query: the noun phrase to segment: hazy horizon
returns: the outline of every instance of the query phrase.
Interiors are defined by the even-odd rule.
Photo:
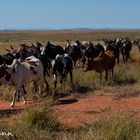
[[[130,27],[126,28],[121,27],[123,28],[112,28],[108,27],[94,28],[85,28],[87,27],[83,28],[76,27],[74,28],[11,28],[7,29],[9,28],[1,29],[0,30],[1,31],[13,31],[28,30],[36,30],[34,31],[43,30],[41,31],[49,30],[53,30],[51,31],[56,30],[140,30],[140,28],[130,28],[132,27],[128,28]]]

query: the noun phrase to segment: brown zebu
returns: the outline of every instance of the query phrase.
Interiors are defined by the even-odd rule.
[[[99,55],[99,56],[93,59],[88,59],[87,57],[86,61],[84,71],[89,71],[94,70],[99,73],[100,73],[100,80],[102,77],[102,72],[104,72],[105,70],[106,75],[105,73],[105,78],[107,81],[108,77],[108,71],[111,71],[112,72],[112,76],[113,74],[115,63],[115,57],[113,51],[109,51],[111,50],[107,51],[102,51]]]

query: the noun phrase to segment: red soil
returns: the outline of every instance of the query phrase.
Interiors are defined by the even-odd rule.
[[[53,106],[59,116],[59,119],[65,126],[70,127],[75,127],[86,123],[90,124],[90,123],[94,122],[101,117],[106,115],[115,113],[121,110],[121,111],[125,111],[131,113],[132,117],[140,119],[140,97],[137,97],[123,98],[119,100],[115,100],[110,96],[95,96],[91,95],[83,99],[79,99],[78,102],[72,103],[71,104],[57,105]],[[28,105],[23,105],[23,103],[21,101],[20,103],[16,102],[14,109],[19,109],[24,108],[35,105],[36,104],[32,102],[28,102]],[[0,101],[0,110],[4,110],[11,109],[10,106],[10,102],[8,102]]]
[[[54,107],[57,111],[58,112],[60,121],[65,125],[69,127],[75,127],[86,123],[90,124],[104,115],[106,115],[109,113],[115,113],[119,111],[123,111],[123,110],[130,113],[131,111],[131,115],[140,119],[140,97],[122,98],[124,99],[119,100],[115,100],[111,97],[107,96],[90,96],[84,99],[80,99],[78,102],[71,104],[63,105],[59,105]]]
[[[34,105],[32,101],[29,102],[28,100],[28,104],[26,105],[22,103],[24,102],[16,102],[13,108],[11,108],[10,103],[12,102],[0,101],[0,110],[4,110],[17,109],[22,109],[27,108]]]

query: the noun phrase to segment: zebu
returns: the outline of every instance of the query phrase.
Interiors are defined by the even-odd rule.
[[[33,56],[29,56],[24,62],[20,62],[19,60],[15,59],[14,60],[12,64],[8,66],[4,65],[0,66],[0,85],[3,84],[7,84],[13,86],[14,86],[15,90],[13,94],[13,99],[11,103],[11,107],[13,107],[15,103],[17,94],[19,93],[22,87],[23,86],[32,82],[38,83],[39,87],[39,94],[42,94],[43,90],[44,75],[44,71],[43,66],[41,61]],[[28,102],[26,100],[25,93],[23,93],[23,94],[24,103]]]

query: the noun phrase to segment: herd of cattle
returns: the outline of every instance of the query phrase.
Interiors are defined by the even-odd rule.
[[[95,45],[91,42],[85,42],[77,40],[75,42],[67,40],[64,47],[50,43],[49,41],[44,45],[39,42],[30,46],[25,44],[20,44],[18,49],[14,49],[11,45],[9,49],[5,49],[9,52],[3,55],[0,55],[0,84],[7,84],[15,87],[15,89],[11,106],[12,107],[14,106],[17,96],[22,92],[23,99],[26,104],[26,95],[25,97],[26,92],[24,86],[29,83],[34,82],[34,88],[39,87],[39,94],[42,94],[44,88],[43,86],[45,81],[46,87],[46,95],[49,88],[48,83],[46,79],[46,73],[49,77],[53,73],[54,81],[54,87],[56,90],[57,77],[61,77],[60,78],[61,85],[67,74],[70,74],[71,86],[73,86],[73,77],[72,70],[73,72],[73,67],[77,67],[78,62],[82,63],[83,69],[85,71],[94,70],[100,74],[100,79],[102,76],[102,72],[106,71],[105,77],[106,81],[108,77],[108,72],[111,71],[113,76],[113,72],[116,60],[118,64],[120,62],[120,54],[122,54],[123,62],[127,62],[130,57],[130,52],[132,48],[132,42],[127,38],[123,39],[119,38],[115,40],[104,40],[104,45],[99,44]]]

